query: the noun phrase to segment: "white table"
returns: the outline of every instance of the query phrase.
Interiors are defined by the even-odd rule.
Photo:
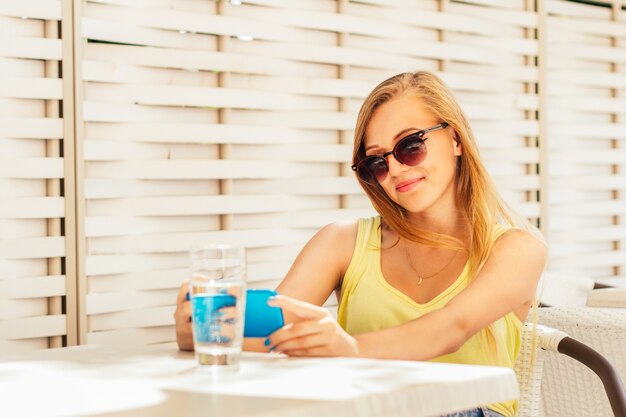
[[[512,370],[504,368],[413,362],[338,358],[318,359],[294,359],[272,354],[244,354],[239,370],[216,375],[199,369],[192,353],[178,351],[175,343],[145,347],[86,346],[39,351],[13,357],[0,363],[0,416],[31,416],[35,417],[72,416],[128,417],[133,416],[273,417],[307,416],[374,417],[397,416],[426,417],[474,407],[483,404],[517,398],[518,390],[516,378]]]

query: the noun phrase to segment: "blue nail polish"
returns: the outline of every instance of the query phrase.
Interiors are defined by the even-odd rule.
[[[268,338],[266,338],[264,342],[264,346],[269,346],[271,343],[270,339]]]
[[[190,295],[188,291],[186,294],[186,300],[189,301],[190,301]]]
[[[270,353],[271,352],[274,351],[275,347],[276,346],[273,346],[269,348]]]
[[[270,302],[275,300],[276,298],[276,296],[271,296],[267,298],[267,301]]]

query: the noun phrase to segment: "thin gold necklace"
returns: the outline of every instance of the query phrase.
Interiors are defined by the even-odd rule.
[[[418,286],[422,284],[423,280],[432,278],[439,274],[449,266],[456,257],[458,251],[454,251],[454,254],[448,262],[438,271],[428,276],[423,276],[418,272],[413,263],[409,254],[407,245],[404,242],[405,253],[411,268],[416,274],[419,279],[417,283]]]

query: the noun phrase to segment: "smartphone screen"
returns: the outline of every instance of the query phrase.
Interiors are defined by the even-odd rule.
[[[276,291],[264,289],[248,289],[246,292],[246,304],[244,326],[244,337],[268,337],[270,334],[284,326],[284,321],[282,311],[279,307],[273,307],[266,304],[269,297],[277,295]]]

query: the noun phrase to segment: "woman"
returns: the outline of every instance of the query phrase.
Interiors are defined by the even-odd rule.
[[[513,367],[519,350],[521,329],[534,299],[535,288],[546,263],[546,246],[536,230],[502,203],[479,157],[475,141],[466,118],[449,89],[432,73],[419,72],[399,74],[379,84],[364,101],[356,124],[353,162],[357,177],[379,215],[373,218],[325,226],[308,242],[277,289],[279,296],[269,303],[282,308],[288,325],[272,334],[266,341],[247,340],[243,347],[248,350],[272,350],[294,356],[351,356],[508,366]],[[188,309],[184,301],[185,283],[181,289],[176,315],[177,338],[181,349],[193,349]],[[514,416],[517,403],[511,401],[459,414],[465,416]],[[337,322],[321,306],[334,290],[339,303]]]

